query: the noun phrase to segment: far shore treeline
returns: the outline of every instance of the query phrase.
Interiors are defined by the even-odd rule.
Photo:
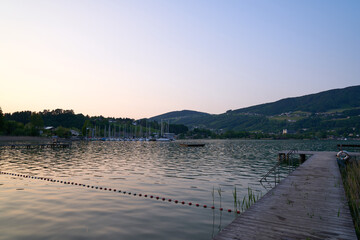
[[[115,118],[99,116],[91,116],[80,114],[75,114],[73,110],[67,110],[59,109],[51,110],[46,110],[39,112],[23,111],[4,114],[0,107],[0,136],[50,136],[54,135],[67,138],[72,136],[71,130],[78,132],[80,136],[90,136],[89,129],[97,127],[99,136],[105,135],[109,125],[113,128],[118,128],[120,130],[139,135],[141,127],[144,135],[146,133],[146,129],[150,129],[152,132],[159,131],[160,127],[159,123],[156,121],[147,121],[146,119],[136,120],[129,118]],[[177,135],[187,133],[188,129],[185,125],[179,124],[169,124],[169,131],[174,133]]]
[[[3,113],[0,107],[0,136],[56,136],[66,138],[74,137],[74,131],[80,138],[87,137],[91,137],[91,130],[96,129],[98,137],[107,136],[109,127],[116,133],[125,132],[133,137],[142,137],[149,133],[154,134],[159,134],[161,128],[160,121],[145,119],[137,120],[129,118],[115,118],[99,116],[90,116],[81,114],[75,114],[73,110],[66,110],[60,109],[50,110],[46,110],[39,112],[23,111],[11,113]],[[359,121],[356,125],[353,121],[343,121],[340,128],[329,129],[321,128],[321,124],[314,122],[310,124],[318,124],[311,130],[305,131],[301,130],[294,132],[285,132],[282,128],[269,132],[261,130],[253,131],[238,131],[231,129],[211,129],[199,127],[189,127],[183,124],[172,124],[171,121],[164,121],[164,128],[168,131],[175,134],[178,139],[233,139],[237,138],[254,139],[317,139],[348,138],[359,139]]]
[[[80,137],[87,137],[91,136],[90,130],[96,128],[98,129],[97,136],[107,136],[108,127],[110,126],[115,131],[126,131],[130,134],[136,135],[145,134],[148,128],[152,132],[161,130],[158,121],[149,121],[145,119],[137,120],[129,118],[115,118],[99,116],[90,116],[81,114],[75,114],[73,110],[66,110],[60,109],[50,110],[46,110],[39,112],[23,111],[4,114],[0,107],[0,135],[7,136],[57,136],[67,138],[72,137],[72,132],[78,132]],[[179,124],[169,124],[169,131],[175,133],[176,135],[188,133],[188,129],[185,125]]]
[[[234,138],[259,139],[360,139],[360,85],[338,89],[334,89],[318,93],[297,97],[282,99],[278,101],[235,110],[229,110],[221,114],[212,114],[187,110],[170,112],[147,119],[118,118],[77,114],[72,110],[57,109],[53,110],[44,110],[39,112],[23,111],[11,113],[3,113],[0,105],[0,135],[11,136],[48,136],[71,137],[75,135],[80,138],[89,137],[105,137],[114,136],[134,138],[147,136],[160,137],[160,131],[174,133],[177,139],[230,139]]]

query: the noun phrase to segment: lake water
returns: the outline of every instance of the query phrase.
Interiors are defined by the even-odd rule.
[[[50,178],[58,182],[0,174],[0,239],[210,239],[238,215],[234,212],[229,213],[226,209],[233,209],[233,192],[236,186],[238,198],[242,199],[247,193],[249,187],[259,195],[267,192],[259,183],[260,178],[277,162],[277,151],[290,149],[307,150],[337,150],[335,141],[212,140],[208,140],[203,148],[189,148],[179,146],[180,141],[167,143],[155,142],[75,142],[71,148],[63,149],[0,149],[0,171],[25,175]],[[74,184],[64,184],[59,181],[73,182]],[[226,211],[219,211],[220,204]],[[214,202],[215,210],[210,208]],[[74,183],[86,185],[80,187]]]

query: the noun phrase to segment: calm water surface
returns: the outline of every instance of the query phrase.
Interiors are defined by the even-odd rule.
[[[236,214],[194,206],[175,204],[174,200],[196,203],[203,205],[220,207],[220,197],[217,189],[221,189],[221,205],[224,209],[233,208],[233,193],[235,185],[240,199],[246,195],[248,186],[259,194],[267,192],[259,183],[259,179],[277,162],[277,152],[286,149],[313,150],[327,150],[336,151],[336,141],[284,141],[208,140],[204,148],[188,148],[179,146],[180,141],[168,143],[152,142],[103,142],[75,143],[70,149],[0,149],[0,171],[52,178],[58,180],[81,183],[86,185],[110,188],[133,193],[132,195],[46,181],[12,176],[0,174],[0,239],[210,239],[235,218]],[[167,200],[145,198],[138,194],[158,196]]]

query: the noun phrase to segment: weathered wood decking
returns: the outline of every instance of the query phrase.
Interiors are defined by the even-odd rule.
[[[340,173],[336,159],[336,152],[307,152],[307,154],[314,154],[305,163],[300,166],[279,184],[275,188],[270,191],[248,210],[242,214],[229,225],[220,232],[214,239],[218,240],[241,239],[353,239],[357,239],[352,220],[347,203]]]

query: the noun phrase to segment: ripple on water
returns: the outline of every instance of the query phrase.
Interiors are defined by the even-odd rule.
[[[294,141],[283,141],[209,140],[203,148],[184,148],[179,146],[178,142],[167,143],[133,142],[102,142],[74,143],[71,149],[10,150],[6,149],[0,153],[0,170],[44,177],[50,176],[55,179],[80,183],[105,188],[114,188],[138,194],[136,196],[115,192],[32,179],[0,175],[1,212],[0,219],[0,231],[5,239],[23,239],[31,237],[35,239],[150,239],[210,239],[222,228],[234,219],[235,215],[194,206],[195,203],[218,206],[221,198],[222,207],[228,208],[233,206],[233,193],[235,186],[240,200],[244,197],[249,186],[255,191],[265,191],[257,181],[276,163],[277,152],[284,149],[319,150],[336,150],[336,142]],[[161,200],[163,197],[194,203],[190,206]],[[145,193],[161,197],[159,200],[144,197]]]

